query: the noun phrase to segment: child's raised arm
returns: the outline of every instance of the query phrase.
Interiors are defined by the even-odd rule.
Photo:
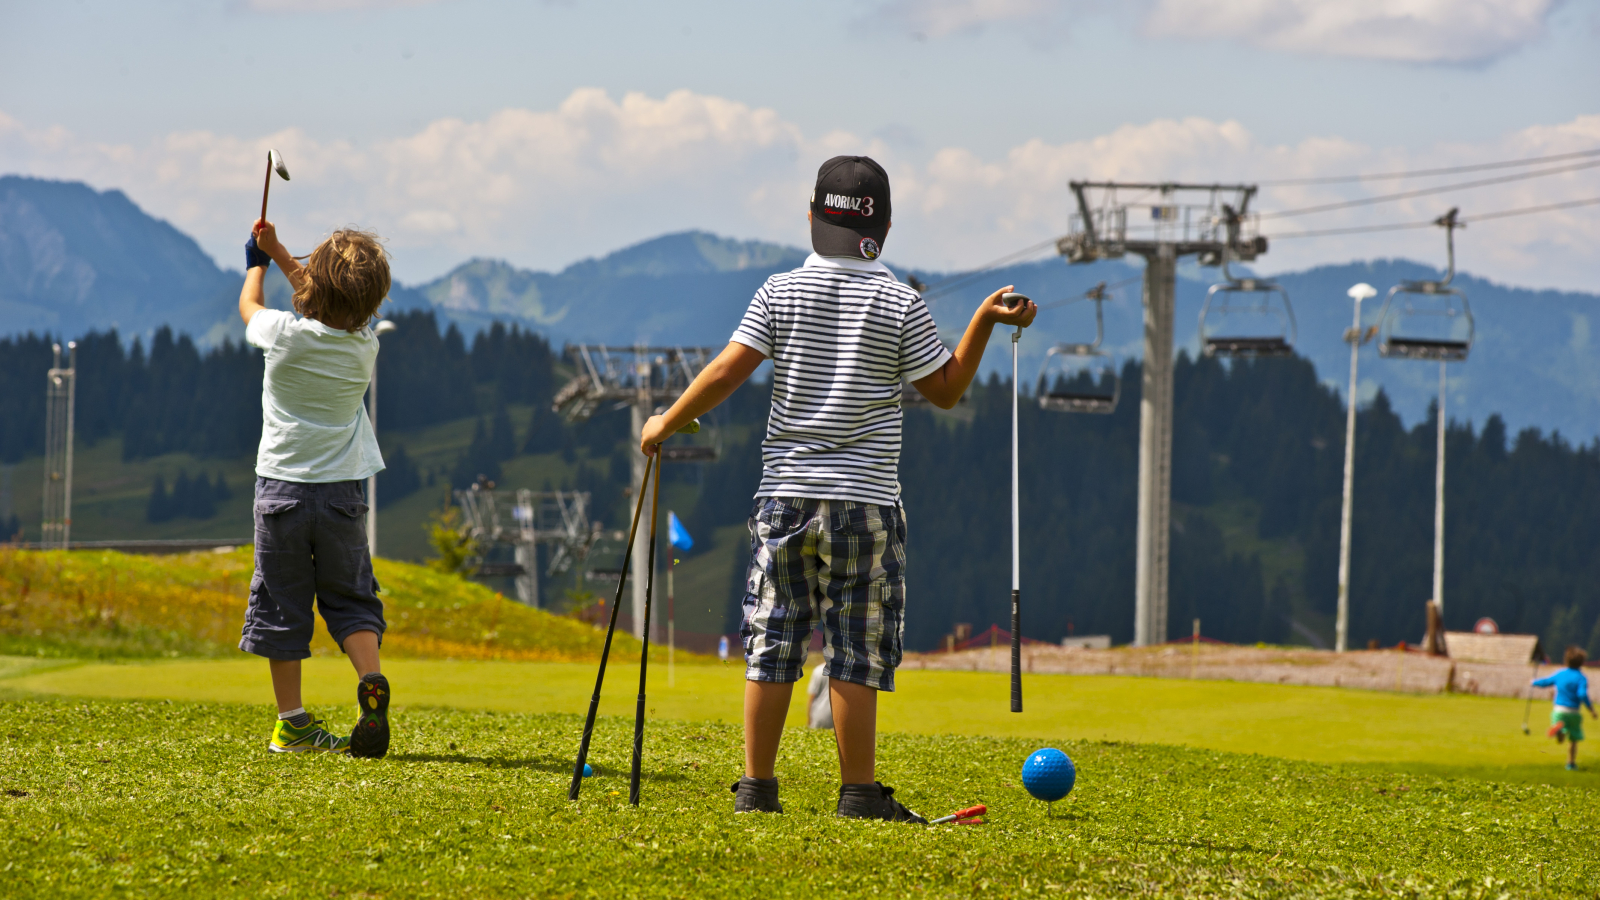
[[[1028,327],[1039,309],[1031,300],[1016,309],[1008,309],[1001,301],[1001,295],[1013,290],[1014,286],[1006,286],[987,297],[976,311],[954,354],[941,368],[912,383],[917,391],[936,406],[946,409],[954,408],[975,376],[994,327],[999,324]]]
[[[691,384],[666,413],[650,417],[642,429],[641,451],[651,455],[658,445],[678,430],[723,402],[750,377],[765,359],[761,352],[737,342],[730,342],[724,350],[699,373]]]

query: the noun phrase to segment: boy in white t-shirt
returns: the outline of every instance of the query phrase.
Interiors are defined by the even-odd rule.
[[[258,219],[246,245],[247,273],[239,304],[249,343],[265,351],[262,436],[258,452],[255,498],[255,570],[239,649],[268,658],[279,714],[269,749],[275,752],[347,752],[354,756],[383,757],[389,746],[389,684],[380,672],[379,649],[385,624],[366,539],[364,481],[385,467],[363,402],[378,354],[378,341],[369,325],[390,288],[387,254],[374,234],[340,229],[313,250],[303,267],[278,241],[273,224]],[[357,671],[360,718],[349,739],[332,734],[306,712],[301,699],[301,660],[308,657],[314,627],[313,604]],[[265,308],[263,290],[266,268],[275,260],[293,286],[295,313]]]

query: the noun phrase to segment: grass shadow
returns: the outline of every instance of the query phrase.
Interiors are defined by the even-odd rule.
[[[393,761],[415,763],[441,763],[458,765],[481,766],[488,768],[523,769],[566,775],[573,773],[572,761],[555,758],[512,758],[474,755],[462,753],[393,753],[386,758]],[[642,772],[640,780],[648,782],[681,782],[686,780],[685,776],[675,773],[658,773]],[[627,770],[599,766],[591,764],[597,778],[608,775],[625,775]]]

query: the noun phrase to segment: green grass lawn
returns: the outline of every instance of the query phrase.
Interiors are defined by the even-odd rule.
[[[580,721],[577,716],[402,708],[394,714],[402,738],[384,761],[267,754],[266,707],[241,704],[45,699],[0,700],[0,895],[8,897],[567,897],[906,896],[1012,896],[1347,897],[1359,895],[1478,898],[1588,896],[1595,888],[1592,836],[1600,821],[1589,791],[1483,782],[1122,742],[1056,741],[1079,765],[1078,788],[1052,811],[1020,790],[1017,770],[1038,739],[889,734],[881,738],[880,775],[914,809],[936,815],[981,801],[991,808],[985,827],[933,827],[840,821],[831,816],[836,780],[830,734],[790,732],[779,764],[786,814],[733,816],[728,786],[741,769],[740,733],[729,723],[653,720],[647,735],[643,805],[626,805],[629,719],[602,719],[592,755],[598,770],[577,804],[565,797]]]
[[[1522,701],[1457,695],[1424,695],[1246,683],[1096,676],[1025,675],[1025,713],[1009,713],[1007,676],[987,673],[901,671],[896,693],[880,697],[881,729],[909,733],[1177,744],[1198,748],[1327,763],[1347,763],[1484,778],[1600,788],[1600,758],[1584,753],[1591,766],[1574,774],[1563,771],[1564,749],[1539,735],[1524,736],[1520,729]],[[593,686],[595,667],[587,663],[523,663],[398,659],[384,662],[399,701],[408,705],[487,710],[505,713],[578,713],[585,709]],[[44,695],[268,704],[272,699],[264,663],[252,658],[83,664],[29,672],[13,657],[10,670],[0,665],[0,688]],[[672,687],[658,655],[653,657],[648,698],[652,717],[741,722],[742,669],[735,663],[677,666]],[[342,658],[321,657],[306,661],[306,699],[320,711],[351,704],[353,676]],[[633,712],[638,674],[636,657],[618,652],[608,673],[602,714],[628,716]],[[804,725],[803,688],[797,688],[788,723]],[[1548,713],[1540,707],[1535,725]]]

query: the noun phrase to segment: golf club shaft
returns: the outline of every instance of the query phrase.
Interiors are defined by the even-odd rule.
[[[269,151],[266,169],[266,175],[263,192],[263,196],[260,219],[264,221],[266,216],[271,180],[273,173],[273,162]]]
[[[1012,574],[1011,605],[1011,685],[1010,708],[1013,713],[1022,713],[1020,582],[1020,546],[1018,424],[1019,409],[1018,354],[1019,342],[1022,329],[1018,326],[1012,340],[1012,375],[1013,397],[1011,447],[1011,508],[1012,542],[1011,562]]]
[[[1533,700],[1533,692],[1534,688],[1530,685],[1527,689],[1527,697],[1522,725],[1522,729],[1526,735],[1529,731],[1529,721],[1531,713],[1531,707]],[[1537,680],[1538,662],[1533,665],[1532,677],[1530,680]]]
[[[617,621],[620,604],[626,584],[628,567],[643,506],[644,487],[648,483],[656,458],[652,456],[648,459],[643,481],[640,486],[636,507],[625,551],[616,595],[612,607],[593,694],[590,702],[569,790],[569,800],[578,800],[586,759],[591,740],[608,659]]]
[[[660,476],[660,466],[656,466],[651,491],[651,518],[648,531],[649,539],[642,644],[640,671],[630,779],[630,805],[638,806],[640,798],[640,784],[644,727],[646,708],[646,691],[650,638],[650,625],[657,539],[657,517]],[[645,479],[650,480],[648,471]]]

